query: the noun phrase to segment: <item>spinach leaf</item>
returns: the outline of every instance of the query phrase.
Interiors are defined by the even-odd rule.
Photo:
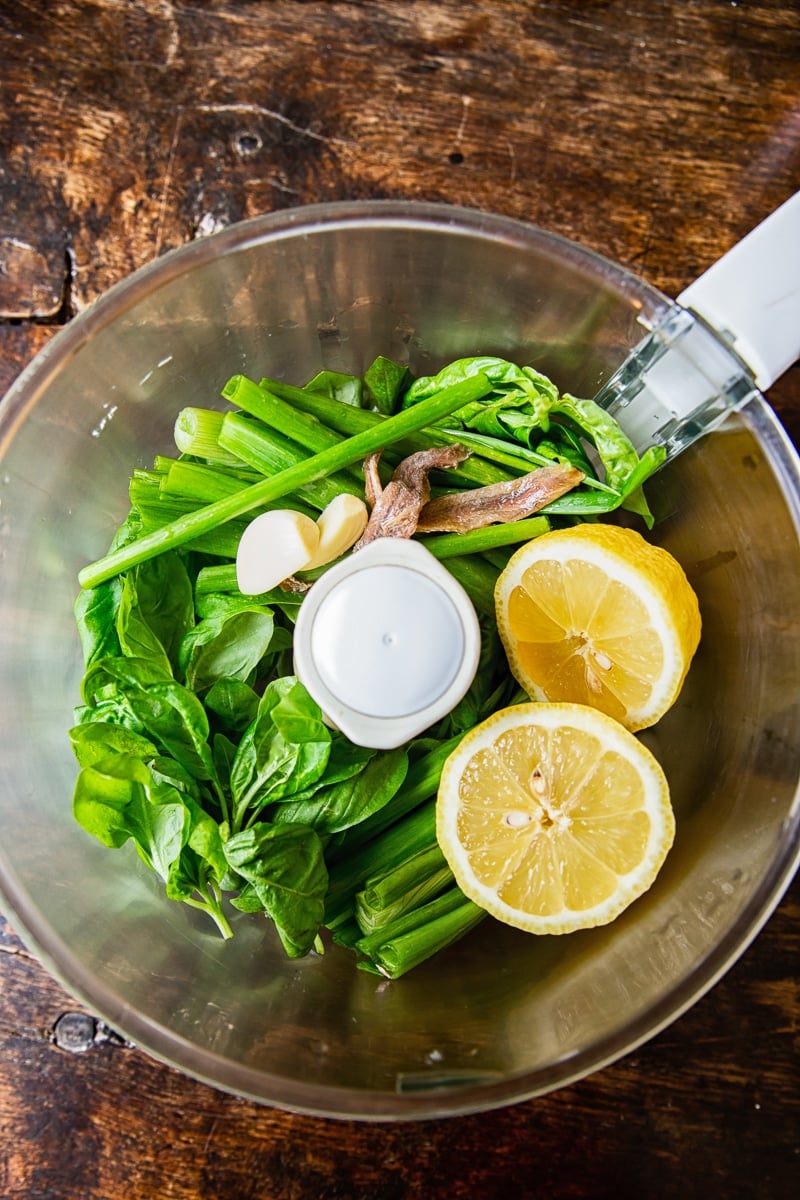
[[[406,391],[403,397],[402,407],[406,408],[443,390],[478,374],[484,374],[495,387],[509,385],[516,387],[526,378],[522,368],[509,361],[491,356],[474,356],[453,361],[440,370],[436,375],[418,378]],[[543,376],[538,377],[553,389],[553,385]]]
[[[270,814],[276,826],[294,823],[309,825],[322,835],[337,833],[359,823],[385,806],[403,784],[408,770],[408,757],[403,747],[375,755],[357,776],[320,787],[313,797],[299,801],[293,800],[278,805]]]
[[[265,823],[260,823],[231,837],[224,845],[225,856],[229,866],[251,886],[266,913],[271,917],[288,956],[294,958],[307,954],[312,948],[324,915],[324,900],[328,884],[328,874],[324,859],[322,842],[314,830],[301,825],[286,825],[278,827]]]
[[[570,462],[590,478],[599,476],[585,447],[590,446],[600,464],[604,483],[609,490],[603,499],[578,489],[545,508],[544,512],[583,515],[609,512],[621,506],[638,513],[650,527],[654,521],[641,489],[641,483],[661,465],[664,453],[653,447],[640,457],[616,420],[592,400],[561,394],[551,381],[531,367],[520,367],[501,359],[476,357],[455,361],[434,376],[417,379],[403,395],[404,407],[426,398],[440,388],[481,371],[489,377],[494,387],[490,396],[460,409],[447,421],[451,428],[462,427],[483,436],[511,440],[554,460]]]

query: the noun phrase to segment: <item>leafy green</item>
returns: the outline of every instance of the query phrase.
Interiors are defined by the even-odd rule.
[[[273,921],[288,956],[293,958],[307,954],[314,945],[324,914],[324,902],[328,880],[322,843],[314,830],[299,824],[276,826],[262,822],[231,837],[225,844],[224,850],[228,865],[252,887],[245,901],[247,911],[253,911],[253,893],[263,909]]]
[[[398,402],[413,379],[408,368],[382,356],[378,356],[367,369],[364,376],[364,385],[375,407],[379,412],[390,415],[397,410]]]
[[[494,586],[513,542],[538,536],[559,520],[593,519],[622,505],[652,522],[641,487],[664,459],[656,447],[639,456],[614,420],[592,402],[563,394],[537,371],[489,355],[460,359],[433,376],[414,381],[407,367],[379,355],[361,378],[332,371],[318,373],[305,388],[235,374],[221,392],[234,411],[183,408],[175,425],[179,457],[156,456],[151,469],[136,467],[128,489],[131,507],[103,559],[82,571],[74,613],[85,665],[70,738],[78,768],[72,808],[81,827],[107,847],[133,846],[140,860],[161,879],[166,897],[207,913],[225,938],[233,934],[227,910],[268,916],[289,956],[305,955],[317,944],[321,926],[362,957],[361,967],[396,978],[462,935],[484,916],[454,885],[436,842],[434,800],[444,763],[467,729],[521,697],[502,650],[494,615]],[[472,453],[455,478],[432,478],[435,488],[466,488],[509,480],[552,461],[573,463],[585,474],[584,483],[549,506],[546,515],[467,534],[436,534],[423,541],[465,587],[479,614],[483,647],[475,680],[449,714],[411,743],[385,752],[357,746],[331,727],[294,672],[292,634],[303,592],[277,587],[257,597],[239,592],[234,557],[249,516],[281,503],[312,515],[343,489],[363,496],[362,459],[384,450],[386,478],[402,456],[461,440]],[[306,587],[324,568],[304,576]]]
[[[131,838],[145,862],[165,880],[173,863],[178,857],[188,837],[190,822],[189,812],[178,792],[168,785],[155,782],[145,764],[137,757],[119,753],[82,769],[78,775],[73,804],[74,815],[81,825],[106,845],[119,848]]]
[[[124,584],[118,576],[100,584],[92,589],[82,590],[75,601],[74,613],[80,638],[85,667],[100,659],[119,654],[121,650],[116,624]]]
[[[306,392],[321,394],[342,403],[358,408],[362,406],[363,384],[362,379],[356,376],[325,370],[313,377],[305,386]]]
[[[381,809],[391,800],[405,780],[408,767],[408,758],[404,749],[400,748],[372,756],[368,763],[348,777],[324,784],[309,798],[289,801],[278,806],[272,814],[273,821],[278,824],[295,822],[304,823],[314,828],[322,835],[340,832],[364,820]]]
[[[271,610],[254,606],[238,609],[224,616],[209,617],[194,625],[181,641],[179,659],[187,684],[195,693],[202,694],[224,678],[245,682],[256,669],[270,647],[274,631],[274,618]]]
[[[323,721],[321,711],[296,678],[286,677],[271,682],[266,688],[254,720],[244,733],[231,766],[230,785],[233,804],[232,819],[234,831],[238,831],[270,802],[286,798],[321,779],[330,755],[331,733]]]
[[[500,358],[479,357],[462,359],[448,365],[436,375],[418,379],[408,388],[402,401],[405,408],[425,400],[439,390],[479,374],[488,377],[493,387],[489,397],[466,405],[445,420],[449,430],[463,429],[490,438],[518,443],[547,460],[571,463],[591,478],[596,474],[592,462],[592,452],[600,462],[603,483],[617,495],[603,500],[596,496],[586,502],[581,488],[548,506],[543,512],[607,512],[619,507],[631,508],[652,525],[652,517],[641,492],[641,484],[664,462],[664,450],[654,447],[640,457],[617,421],[591,399],[581,399],[558,391],[553,382],[529,366],[521,367]]]
[[[117,632],[121,649],[125,656],[162,662],[166,673],[175,672],[181,642],[194,625],[193,587],[182,557],[172,551],[136,566],[125,576],[117,618]]]

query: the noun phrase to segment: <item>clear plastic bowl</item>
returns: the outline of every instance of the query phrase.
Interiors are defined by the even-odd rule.
[[[462,355],[487,352],[534,364],[571,392],[591,396],[670,304],[663,295],[606,260],[536,228],[473,211],[434,205],[377,202],[317,206],[260,217],[168,254],[114,288],[61,331],[15,384],[0,408],[0,622],[4,714],[0,730],[0,883],[6,911],[51,972],[86,1005],[145,1051],[212,1085],[270,1104],[315,1114],[372,1119],[416,1118],[483,1110],[547,1092],[595,1071],[648,1039],[700,997],[740,955],[776,906],[797,864],[800,761],[800,471],[797,457],[770,409],[760,398],[656,476],[650,500],[663,518],[652,535],[679,557],[700,597],[704,638],[679,702],[647,738],[670,778],[678,825],[676,843],[653,889],[607,928],[557,938],[537,938],[490,922],[396,983],[358,971],[346,950],[289,962],[266,921],[238,913],[234,940],[222,942],[206,918],[165,900],[130,848],[112,853],[93,841],[72,821],[71,796],[76,769],[67,737],[82,667],[72,613],[78,569],[100,555],[126,510],[130,469],[170,449],[174,416],[185,403],[213,404],[230,374],[270,375],[301,383],[322,368],[361,372],[377,353],[405,361],[420,374]]]

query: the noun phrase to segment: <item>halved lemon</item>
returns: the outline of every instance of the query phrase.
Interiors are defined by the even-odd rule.
[[[497,623],[512,673],[532,700],[581,702],[601,710],[634,731],[654,724],[674,702],[682,686],[700,638],[701,623],[698,600],[680,564],[668,551],[653,545],[633,529],[601,524],[587,524],[544,534],[516,551],[499,577],[495,592]]]
[[[584,705],[526,703],[500,710],[467,734],[445,763],[437,799],[437,839],[459,886],[468,897],[501,921],[539,934],[560,934],[610,922],[651,886],[672,844],[675,826],[666,778],[655,757],[629,731],[600,711]]]

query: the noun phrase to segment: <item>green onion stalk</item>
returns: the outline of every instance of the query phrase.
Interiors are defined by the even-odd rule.
[[[260,505],[281,499],[297,490],[363,460],[367,456],[445,416],[467,403],[481,398],[491,391],[491,384],[485,375],[476,374],[399,413],[300,462],[286,468],[238,492],[178,518],[129,542],[82,569],[78,576],[81,587],[90,588],[164,552],[182,546],[226,522],[251,512]]]

